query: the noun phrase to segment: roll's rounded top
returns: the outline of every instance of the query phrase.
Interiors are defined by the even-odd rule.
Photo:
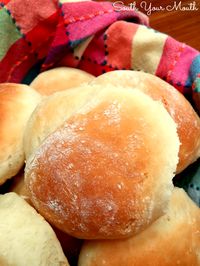
[[[26,184],[35,207],[49,220],[55,225],[66,232],[80,238],[117,238],[126,237],[139,232],[162,214],[169,199],[172,187],[172,179],[178,160],[179,141],[176,130],[176,125],[163,106],[158,102],[153,101],[150,97],[137,90],[125,90],[120,87],[107,86],[103,89],[53,133],[48,136],[35,153],[28,161],[26,168]]]
[[[179,161],[176,172],[178,173],[185,169],[189,165],[195,161],[200,157],[200,119],[194,110],[192,106],[187,100],[179,91],[169,84],[161,79],[151,74],[139,71],[123,70],[108,72],[98,77],[91,82],[91,84],[98,84],[103,86],[109,84],[123,86],[125,90],[127,88],[138,89],[148,95],[153,99],[162,102],[164,106],[173,119],[177,125],[177,129],[180,141]]]

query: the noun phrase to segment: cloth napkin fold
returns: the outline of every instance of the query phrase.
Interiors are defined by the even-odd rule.
[[[185,95],[200,91],[200,56],[199,52],[183,43],[178,42],[165,34],[158,32],[150,28],[148,17],[141,13],[133,10],[117,11],[110,2],[95,2],[91,1],[77,2],[66,2],[62,3],[54,0],[5,0],[0,2],[0,82],[21,82],[36,63],[41,62],[41,71],[61,65],[65,65],[82,69],[87,71],[97,76],[104,72],[119,69],[127,69],[142,70],[156,75],[170,83]]]
[[[196,50],[183,43],[179,42],[167,35],[156,31],[149,27],[149,21],[148,17],[141,13],[133,10],[117,11],[110,2],[96,2],[92,1],[74,2],[70,2],[51,0],[4,0],[0,2],[0,82],[29,83],[38,72],[46,70],[50,68],[61,66],[68,66],[82,69],[96,76],[108,71],[123,69],[141,70],[158,76],[171,84],[187,97],[191,98],[192,94],[200,94],[200,53]],[[200,202],[200,178],[198,173],[198,178],[191,179],[185,188],[187,190],[193,188],[198,192],[189,195],[198,203]]]

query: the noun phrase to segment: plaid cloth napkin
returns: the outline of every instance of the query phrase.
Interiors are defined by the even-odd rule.
[[[95,2],[91,1],[77,2],[69,2],[65,0],[60,1],[52,0],[5,0],[0,2],[0,82],[5,82],[28,83],[41,71],[60,66],[69,66],[82,69],[92,74],[97,76],[105,72],[120,69],[125,69],[140,70],[154,74],[167,81],[175,87],[187,97],[191,98],[192,94],[196,94],[200,93],[200,53],[196,50],[162,33],[156,31],[149,27],[149,20],[144,14],[132,10],[120,11],[115,10],[111,2]],[[180,179],[175,180],[176,185],[183,186],[197,203],[200,204],[200,170],[199,162],[193,166],[192,171],[183,173],[184,177]]]

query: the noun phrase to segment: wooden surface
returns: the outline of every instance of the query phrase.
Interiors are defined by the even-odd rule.
[[[150,4],[152,8],[158,7],[162,7],[166,10],[160,11],[156,11],[149,15],[150,25],[153,28],[157,30],[165,33],[173,37],[179,41],[183,42],[195,48],[200,51],[200,0],[192,1],[184,0],[180,1],[168,0],[145,0],[147,1],[139,0],[111,0],[112,2],[117,1],[121,1],[125,4],[135,3],[137,8],[144,13],[148,13],[145,9],[141,7],[141,1],[146,2],[147,10]],[[198,10],[196,11],[190,10],[192,11],[181,11],[178,5],[181,1],[181,10],[193,3]],[[178,7],[177,10],[167,11],[166,8],[169,5],[174,7],[174,1]],[[190,9],[193,9],[192,5]]]
[[[196,1],[196,5],[199,10],[197,11],[188,11],[174,10],[170,12],[168,11],[156,12],[149,16],[150,20],[150,24],[153,28],[166,33],[178,40],[187,44],[199,50],[200,50],[200,1]],[[154,0],[154,4],[166,6],[167,4],[171,4],[175,1],[166,1]],[[188,6],[186,5],[193,2],[191,1],[182,1],[182,6]],[[161,4],[163,2],[166,4]]]

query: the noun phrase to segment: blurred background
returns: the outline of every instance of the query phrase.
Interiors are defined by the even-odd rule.
[[[182,1],[176,0],[177,1],[169,0],[162,1],[160,0],[145,0],[147,1],[139,0],[134,1],[128,0],[121,0],[124,4],[128,5],[131,3],[135,3],[137,8],[142,12],[146,14],[147,12],[144,7],[145,5],[147,10],[151,5],[151,8],[158,7],[162,7],[164,8],[169,5],[174,7],[174,9],[170,12],[166,10],[162,11],[156,11],[149,15],[150,22],[150,26],[155,29],[159,31],[163,32],[173,37],[179,41],[183,42],[199,50],[200,50],[200,0],[193,1],[183,0]],[[192,9],[194,7],[199,10],[183,11],[184,7],[189,7]],[[112,2],[116,2],[118,0],[111,0]],[[177,6],[177,11],[175,8]],[[142,2],[146,2],[142,4]]]

